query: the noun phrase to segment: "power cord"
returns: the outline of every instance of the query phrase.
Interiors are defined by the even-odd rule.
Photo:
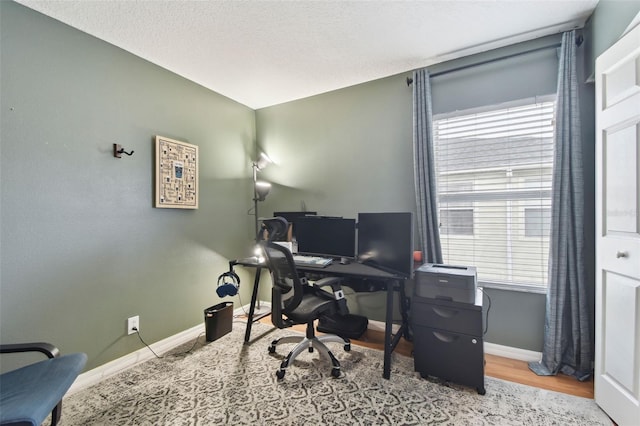
[[[132,327],[132,330],[135,331],[138,337],[143,344],[154,354],[156,358],[161,359],[163,359],[164,358],[156,354],[150,346],[143,340],[141,335],[137,327]]]
[[[240,307],[242,310],[244,314],[240,314],[234,315],[234,318],[238,318],[243,316],[243,315],[248,317],[248,313],[244,308],[240,294],[240,292],[237,293],[237,294],[240,305]]]
[[[137,327],[132,327],[132,330],[135,331],[138,337],[143,344],[153,353],[155,357],[159,359],[163,359],[164,357],[157,355],[157,354],[143,339]],[[188,354],[195,348],[198,343],[200,337],[206,333],[202,332],[197,336],[193,345],[187,351],[173,354],[173,356],[180,356]]]
[[[194,343],[191,347],[191,348],[184,352],[182,352],[174,354],[174,356],[178,356],[185,355],[189,354],[195,348],[198,343],[199,338],[204,334],[206,333],[202,332],[196,338]]]
[[[483,332],[483,336],[487,333],[488,329],[489,319],[489,314],[491,307],[491,299],[489,295],[485,292],[483,288],[479,288],[480,290],[487,299],[488,300],[488,304],[485,317],[485,328]]]

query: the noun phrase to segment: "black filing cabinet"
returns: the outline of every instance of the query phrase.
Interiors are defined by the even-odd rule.
[[[411,299],[410,322],[413,332],[414,356],[415,371],[419,372],[422,377],[432,376],[463,385],[474,387],[480,395],[485,394],[484,379],[484,363],[482,305],[482,292],[479,288],[476,292],[475,304],[420,297],[415,296]]]

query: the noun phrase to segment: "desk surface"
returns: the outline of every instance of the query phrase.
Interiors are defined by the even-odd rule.
[[[404,278],[396,274],[379,269],[373,266],[364,264],[357,262],[353,262],[346,264],[342,264],[335,260],[334,262],[324,267],[316,267],[312,266],[296,265],[296,269],[300,271],[343,276],[357,276],[361,278],[378,279],[382,280],[397,279],[402,280]],[[248,257],[250,258],[238,259],[234,262],[241,266],[262,267],[267,268],[266,262],[258,262],[257,257]]]

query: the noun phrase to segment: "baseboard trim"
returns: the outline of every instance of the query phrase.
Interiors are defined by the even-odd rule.
[[[529,362],[536,362],[542,360],[542,353],[524,349],[499,345],[494,343],[484,342],[484,352],[488,354]]]
[[[266,301],[260,301],[259,303],[260,309],[256,306],[254,310],[254,316],[260,315],[264,313],[267,313],[271,311],[271,303]],[[242,316],[247,315],[250,309],[250,304],[247,304],[235,309],[233,313],[235,316]]]
[[[383,321],[373,320],[369,319],[368,322],[368,329],[378,331],[384,332],[386,327],[386,323]],[[394,324],[396,323],[392,324],[392,333],[397,333],[400,328],[400,324]]]
[[[67,393],[69,395],[87,388],[96,384],[114,375],[155,357],[155,356],[146,346],[138,350],[88,371],[80,374]],[[156,354],[160,355],[172,349],[197,337],[205,331],[204,324],[200,324],[189,329],[152,344],[150,346]]]

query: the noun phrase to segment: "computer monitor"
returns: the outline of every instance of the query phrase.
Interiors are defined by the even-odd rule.
[[[290,225],[289,231],[287,233],[280,241],[291,241],[295,235],[295,230],[293,225],[296,219],[302,217],[310,216],[314,216],[318,213],[314,211],[282,211],[278,212],[274,212],[272,217],[283,217]]]
[[[411,277],[413,273],[413,214],[409,212],[398,212],[396,213],[359,213],[357,226],[358,256],[358,261],[395,273],[407,278]]]
[[[355,219],[317,216],[306,216],[294,219],[294,224],[295,236],[298,248],[298,253],[302,254],[324,256],[335,258],[342,257],[351,258],[355,258],[356,232],[356,223]]]
[[[308,216],[314,216],[318,213],[314,211],[281,211],[279,212],[274,212],[273,215],[275,217],[282,217],[288,221],[289,223],[293,223],[297,218]]]

